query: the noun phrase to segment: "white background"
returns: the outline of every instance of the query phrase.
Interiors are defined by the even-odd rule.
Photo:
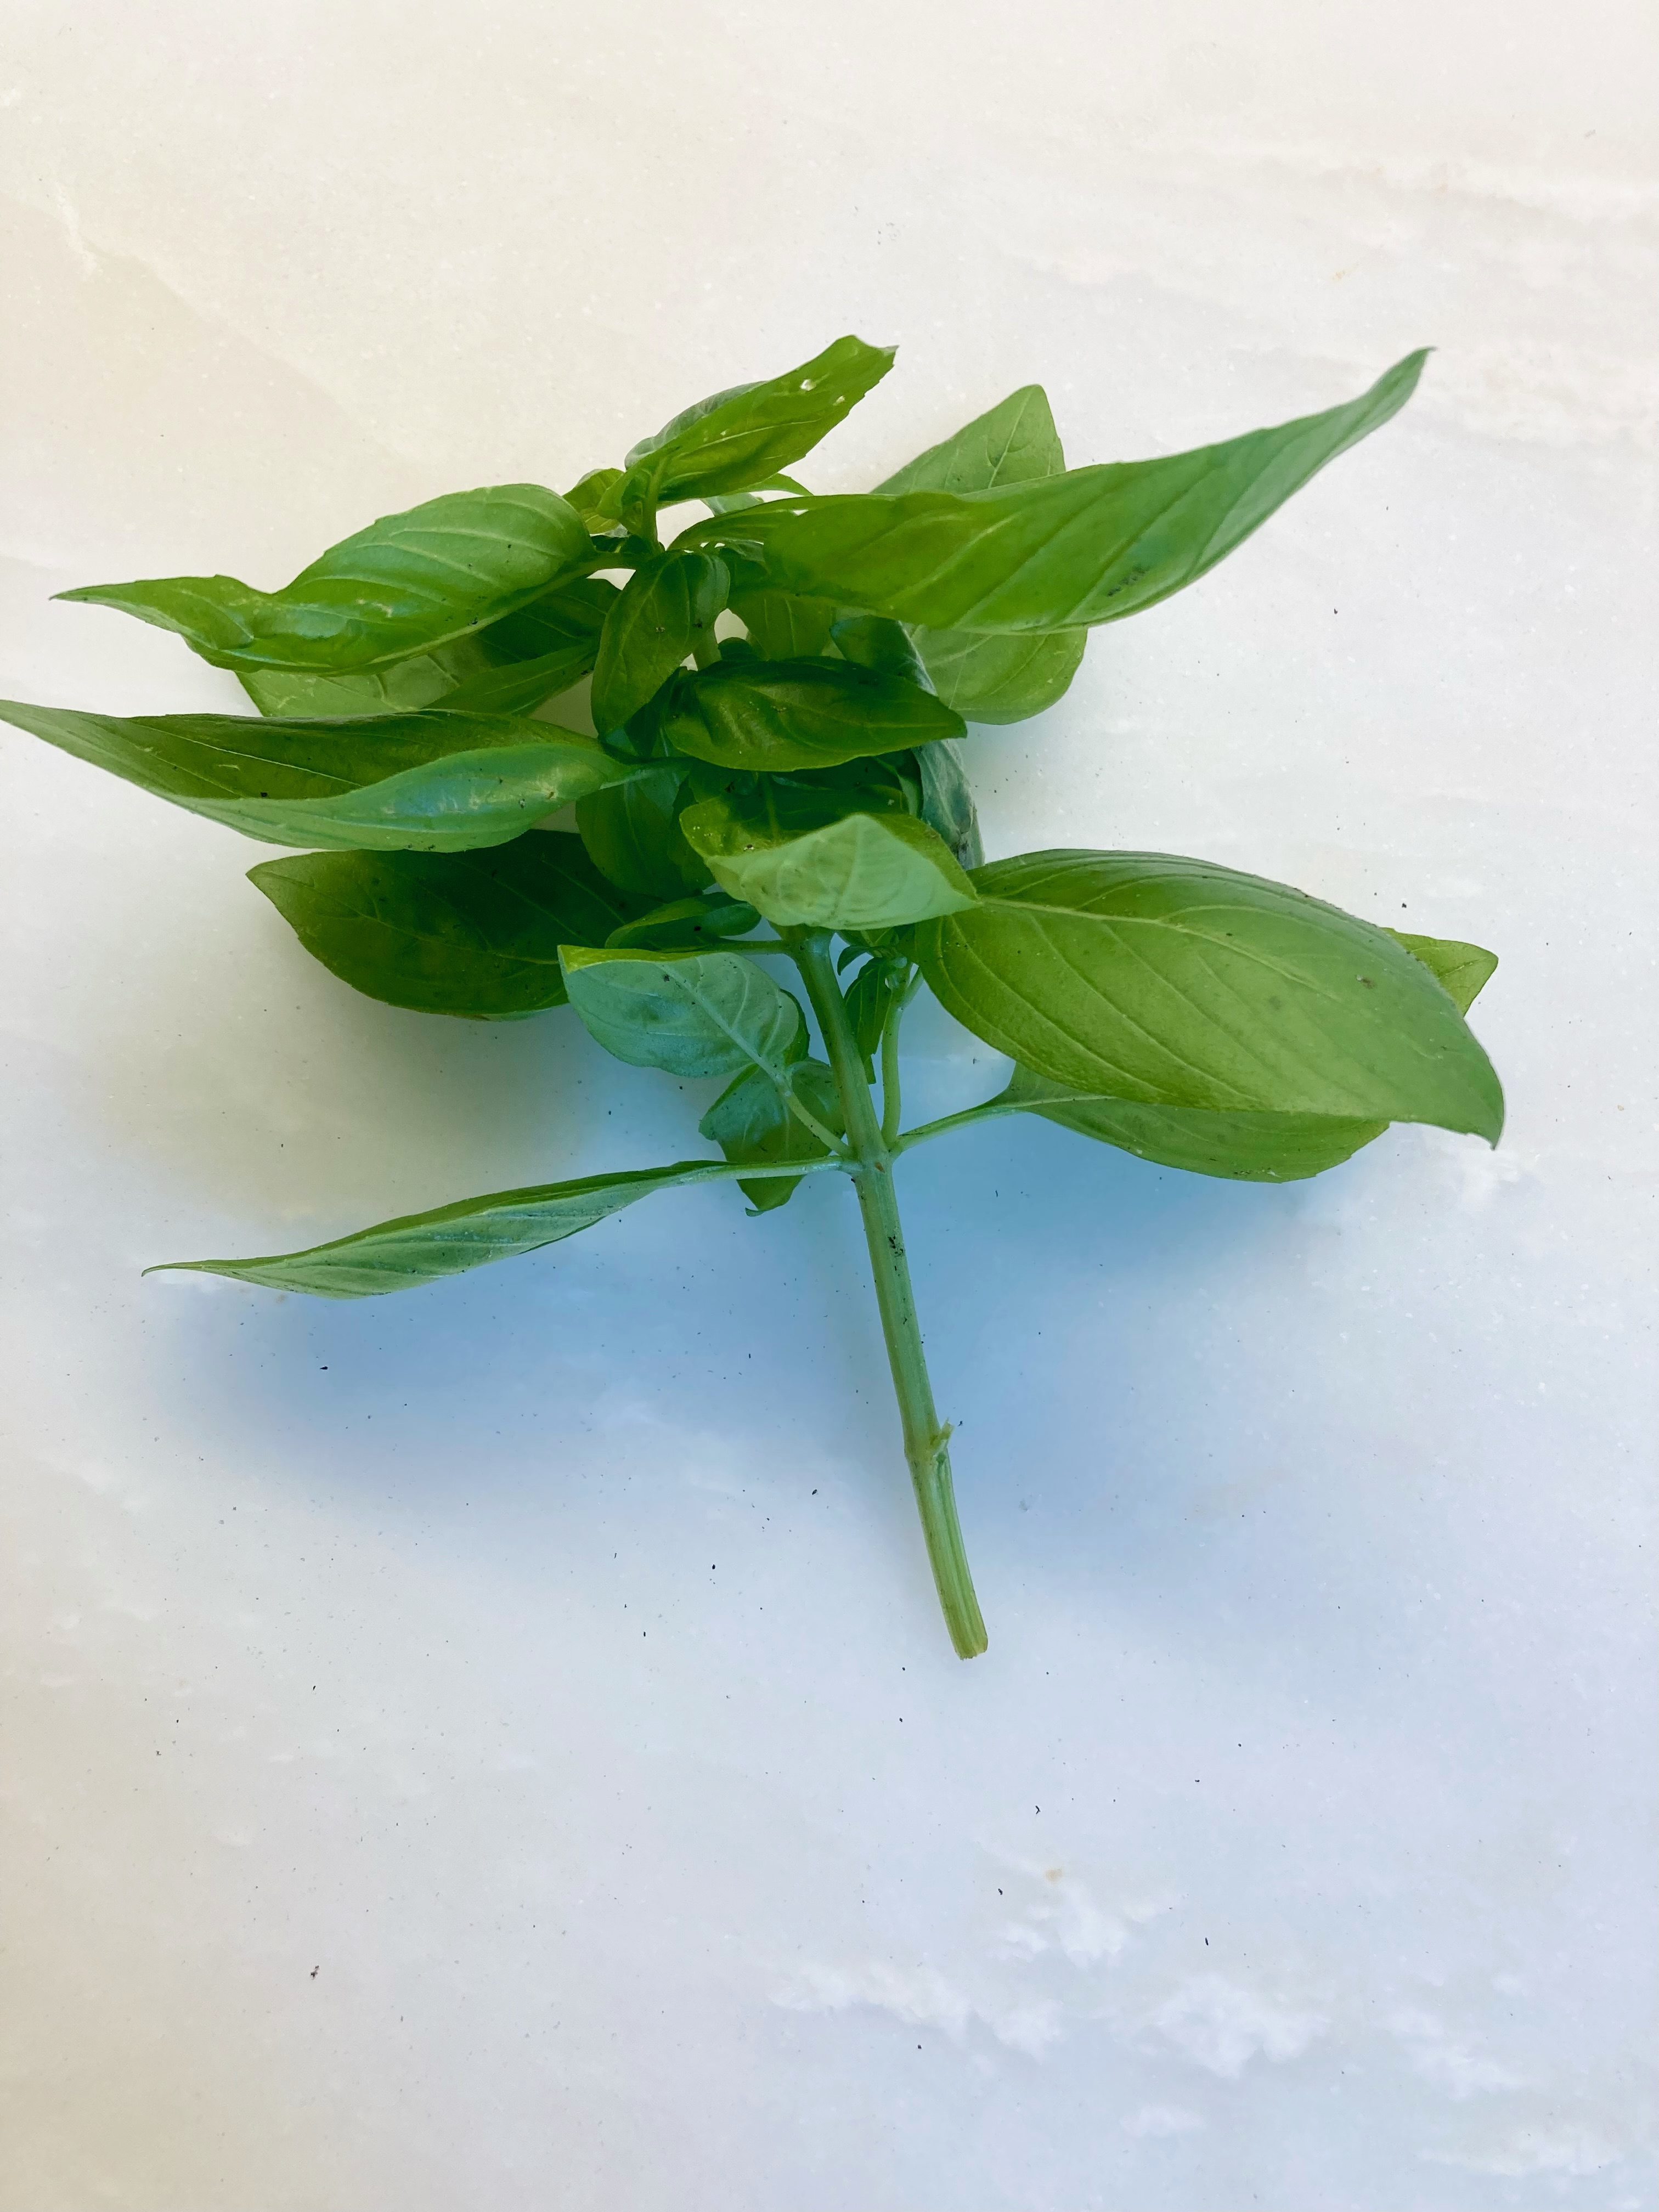
[[[970,1667],[951,1658],[915,1534],[849,1194],[823,1181],[759,1223],[719,1188],[662,1197],[556,1251],[407,1297],[347,1307],[137,1270],[151,1259],[284,1248],[472,1192],[683,1155],[706,1091],[605,1061],[568,1015],[492,1028],[384,1009],[314,967],[241,874],[259,850],[8,732],[3,780],[12,1239],[7,1275],[1,2198],[5,2212],[378,2212],[378,2207],[1067,2212],[1650,2205],[1653,1060],[1652,17],[1632,0],[909,4],[101,4],[6,3],[0,69],[6,316],[0,690],[124,712],[237,706],[236,688],[157,631],[47,597],[74,582],[221,568],[270,586],[374,514],[474,482],[569,483],[705,391],[787,368],[846,329],[902,346],[897,370],[803,471],[822,490],[863,486],[1024,380],[1046,381],[1073,462],[1169,452],[1348,398],[1413,345],[1437,345],[1419,398],[1196,590],[1097,637],[1070,696],[1042,720],[969,741],[992,852],[1079,842],[1191,852],[1286,879],[1382,923],[1492,945],[1504,963],[1474,1014],[1511,1103],[1503,1148],[1407,1128],[1313,1185],[1264,1189],[1168,1175],[1042,1124],[1006,1121],[915,1158],[902,1182],[920,1294],[993,1647]],[[939,1111],[996,1087],[998,1065],[936,1013],[915,1020],[916,1105]]]

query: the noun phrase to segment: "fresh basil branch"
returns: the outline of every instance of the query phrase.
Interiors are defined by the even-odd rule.
[[[1249,1182],[1294,1181],[1339,1164],[1398,1120],[1498,1139],[1504,1107],[1497,1076],[1462,1017],[1498,963],[1479,946],[1380,930],[1286,886],[1178,855],[1064,849],[987,862],[957,739],[1054,707],[1075,676],[1091,628],[1129,617],[1199,579],[1322,467],[1406,404],[1425,357],[1413,354],[1346,404],[1182,455],[1068,470],[1042,388],[1024,386],[866,494],[816,496],[787,474],[889,370],[893,354],[846,337],[794,371],[701,401],[564,495],[530,484],[457,493],[372,523],[271,593],[219,574],[92,586],[64,594],[157,623],[239,680],[258,713],[132,717],[0,702],[0,716],[89,763],[289,854],[248,872],[308,951],[344,983],[396,1007],[469,1019],[520,1019],[568,1004],[594,1041],[626,1062],[725,1084],[698,1125],[720,1154],[465,1199],[290,1254],[169,1264],[330,1297],[374,1296],[543,1248],[659,1190],[732,1180],[761,1217],[786,1204],[806,1174],[847,1173],[858,1197],[910,1474],[940,1605],[960,1656],[987,1649],[922,1346],[892,1170],[909,1147],[1003,1114],[1032,1114],[1164,1166]],[[921,987],[1013,1066],[1006,1089],[977,1106],[902,1130],[899,1028]],[[563,726],[564,699],[588,678],[594,737]],[[813,1057],[805,1008],[769,970],[793,961],[828,1058]],[[690,500],[708,511],[664,546],[661,512]]]

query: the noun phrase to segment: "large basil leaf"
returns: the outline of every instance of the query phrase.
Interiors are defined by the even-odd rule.
[[[577,827],[589,854],[603,874],[623,890],[659,902],[673,900],[707,886],[713,879],[706,865],[688,843],[678,825],[685,798],[684,767],[655,763],[577,802]]]
[[[731,1179],[733,1170],[723,1162],[685,1161],[652,1170],[605,1174],[489,1194],[392,1220],[308,1249],[257,1258],[165,1263],[144,1272],[186,1271],[210,1273],[278,1290],[339,1298],[370,1296],[419,1285],[493,1261],[520,1255],[569,1237],[655,1192],[702,1182]]]
[[[1277,1182],[1305,1179],[1341,1162],[1389,1127],[1385,1121],[1306,1114],[1212,1112],[1202,1109],[1148,1106],[1101,1094],[1089,1095],[1017,1065],[1008,1087],[994,1104],[1037,1113],[1067,1127],[1118,1146],[1156,1164],[1230,1179]],[[1386,932],[1433,973],[1463,1014],[1498,964],[1493,955],[1471,945],[1407,935]]]
[[[337,976],[365,994],[398,1007],[473,1018],[513,1018],[562,1005],[567,996],[558,954],[561,943],[600,945],[638,909],[594,869],[577,836],[557,833],[526,836],[490,850],[451,854],[319,852],[262,863],[249,872],[251,879],[290,924],[307,949]]]
[[[918,490],[963,493],[1041,479],[1064,471],[1063,451],[1045,391],[1033,384],[1019,389],[944,441],[924,452],[876,487],[879,493],[893,495]]]
[[[339,672],[383,665],[491,623],[544,593],[556,582],[595,567],[597,556],[581,518],[560,495],[535,485],[509,485],[446,495],[378,521],[327,551],[280,592],[267,594],[226,576],[173,578],[82,587],[58,595],[69,600],[109,605],[180,635],[204,659],[232,670],[267,666]]]
[[[1497,1139],[1503,1120],[1502,1091],[1488,1060],[1435,975],[1388,933],[1287,887],[1196,860],[1158,854],[1051,852],[994,863],[974,873],[978,904],[915,931],[915,954],[935,994],[974,1033],[1039,1073],[1085,1091],[1148,1104],[1424,1121]]]
[[[866,670],[899,675],[925,691],[933,688],[928,673],[903,625],[886,617],[854,611],[839,612],[831,627],[831,637],[838,651],[847,661]]]
[[[779,1081],[788,1066],[805,1054],[806,1028],[800,1005],[752,959],[736,953],[650,953],[567,946],[563,957],[568,999],[594,1039],[621,1060],[684,1077],[730,1075],[757,1066]]]
[[[440,702],[453,711],[498,714],[527,714],[578,682],[593,665],[607,610],[619,596],[615,586],[599,578],[585,578],[542,596],[521,610],[466,637],[379,669],[337,674],[280,669],[241,670],[239,680],[264,714],[287,717],[339,717],[416,710]]]
[[[729,1161],[744,1164],[820,1160],[828,1157],[825,1146],[789,1107],[771,1075],[753,1070],[737,1077],[699,1121],[700,1133],[719,1145]],[[793,1063],[787,1080],[817,1120],[839,1135],[845,1126],[835,1075],[826,1064],[811,1057]],[[799,1178],[740,1179],[738,1186],[757,1214],[784,1206],[798,1187]]]
[[[592,708],[596,727],[605,732],[618,728],[649,701],[670,675],[702,641],[711,639],[716,618],[726,602],[730,577],[724,563],[701,554],[667,554],[634,572],[607,615],[594,671]]]
[[[1358,399],[1323,413],[1181,455],[1071,471],[1045,478],[965,495],[921,491],[775,501],[727,523],[715,518],[693,526],[678,542],[708,545],[740,538],[744,559],[763,568],[760,585],[824,598],[929,628],[992,632],[1051,630],[1115,620],[1143,610],[1198,579],[1243,541],[1322,467],[1396,413],[1414,390],[1425,354],[1408,356]]]
[[[764,590],[732,592],[732,609],[742,620],[758,653],[769,661],[809,658],[821,654],[829,641],[836,611],[833,603]]]
[[[847,335],[795,369],[763,382],[732,388],[693,405],[629,453],[626,479],[605,495],[605,502],[634,529],[647,528],[656,506],[692,497],[736,493],[760,487],[818,443],[890,368],[895,350],[871,347],[855,337]]]
[[[863,931],[890,927],[956,911],[975,902],[973,885],[938,834],[908,812],[880,809],[869,794],[793,789],[769,779],[752,797],[736,792],[718,792],[686,808],[680,827],[725,890],[753,906],[776,927],[810,927]]]
[[[678,751],[723,768],[770,772],[812,769],[920,746],[938,738],[962,736],[966,725],[931,695],[901,676],[861,669],[845,662],[805,660],[792,662],[727,662],[677,678],[663,698],[661,733]]]
[[[0,702],[0,717],[160,797],[268,843],[337,849],[456,851],[503,843],[560,806],[639,771],[613,760],[593,741],[544,721],[434,711],[364,719],[288,720],[210,714],[124,718]]]

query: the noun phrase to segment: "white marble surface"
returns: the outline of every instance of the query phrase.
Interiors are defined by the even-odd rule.
[[[294,1244],[466,1192],[680,1154],[695,1097],[599,1057],[566,1016],[496,1030],[395,1013],[334,983],[240,878],[257,850],[29,742],[4,741],[9,1135],[0,2206],[7,2212],[657,2211],[1384,2212],[1653,2206],[1653,1047],[1652,19],[1632,2],[1124,6],[383,4],[12,4],[0,58],[0,215],[6,237],[0,689],[129,712],[231,703],[229,684],[156,632],[46,598],[70,582],[216,567],[272,582],[369,515],[468,482],[573,479],[702,390],[787,365],[844,328],[902,343],[899,370],[805,472],[821,489],[858,486],[1024,380],[1045,379],[1076,461],[1171,449],[1343,398],[1413,343],[1439,346],[1418,402],[1194,592],[1099,637],[1058,711],[971,744],[993,850],[1079,842],[1192,851],[1291,880],[1382,921],[1492,944],[1504,962],[1475,1015],[1511,1100],[1503,1148],[1404,1130],[1313,1186],[1263,1190],[1166,1176],[1049,1127],[1004,1122],[918,1158],[904,1180],[914,1255],[993,1650],[968,1668],[949,1656],[913,1530],[850,1203],[824,1186],[758,1224],[720,1191],[670,1195],[552,1253],[406,1297],[343,1307],[137,1272],[151,1258]],[[920,1100],[965,1103],[995,1070],[940,1018],[918,1022]]]

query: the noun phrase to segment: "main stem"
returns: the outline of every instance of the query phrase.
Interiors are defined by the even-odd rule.
[[[965,1554],[956,1508],[948,1449],[949,1430],[939,1419],[925,1359],[891,1172],[893,1158],[875,1109],[861,1057],[831,963],[830,935],[810,931],[792,948],[823,1033],[856,1164],[851,1170],[864,1224],[877,1297],[902,1428],[904,1444],[936,1586],[955,1650],[963,1659],[984,1652],[988,1643]]]

